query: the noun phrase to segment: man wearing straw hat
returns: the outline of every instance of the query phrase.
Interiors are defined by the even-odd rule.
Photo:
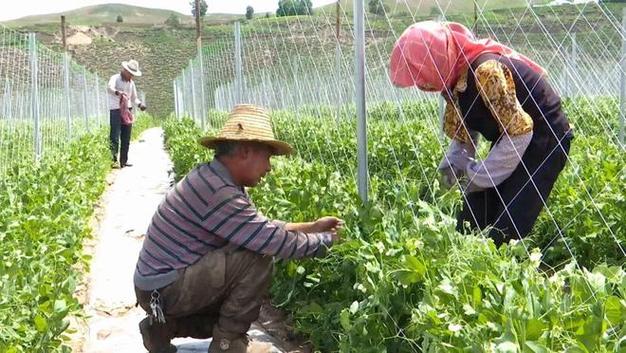
[[[169,343],[175,337],[213,338],[208,352],[246,352],[248,344],[246,334],[250,326],[258,317],[262,299],[267,295],[272,273],[273,257],[292,259],[322,255],[335,239],[344,221],[334,217],[323,217],[313,222],[301,223],[288,223],[268,219],[258,212],[244,187],[254,187],[271,170],[270,159],[272,155],[289,155],[293,148],[286,143],[275,139],[269,117],[262,108],[251,105],[236,105],[218,136],[201,138],[200,143],[204,146],[215,150],[215,158],[210,162],[196,167],[171,190],[159,206],[149,226],[135,271],[134,280],[138,302],[149,315],[139,325],[145,347],[151,352],[175,352],[177,348]]]
[[[122,61],[122,69],[120,73],[111,76],[107,88],[110,113],[110,144],[113,162],[117,163],[118,150],[120,154],[119,161],[119,167],[128,167],[132,165],[128,161],[128,154],[130,139],[132,128],[132,116],[129,112],[121,110],[128,106],[130,110],[134,102],[142,111],[147,108],[138,98],[135,84],[132,78],[142,76],[137,60]],[[131,116],[130,121],[122,118],[127,116]]]

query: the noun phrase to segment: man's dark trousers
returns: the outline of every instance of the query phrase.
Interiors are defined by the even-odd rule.
[[[119,108],[114,110],[110,110],[110,144],[112,155],[112,159],[115,163],[117,160],[118,149],[120,153],[120,166],[124,166],[128,160],[128,155],[130,139],[132,129],[132,125],[125,125],[121,124],[121,116]],[[121,147],[120,144],[120,138],[121,140]]]

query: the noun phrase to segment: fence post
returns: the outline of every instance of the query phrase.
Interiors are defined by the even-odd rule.
[[[195,75],[194,73],[193,62],[191,58],[190,61],[190,72],[191,94],[191,111],[192,117],[194,121],[198,122],[197,116],[196,101],[196,95],[195,97],[196,90],[194,80]]]
[[[87,68],[83,67],[82,78],[82,93],[83,102],[82,106],[83,110],[83,114],[85,121],[85,125],[86,131],[90,131],[89,128],[89,120],[87,112],[87,90],[86,69]]]
[[[340,18],[340,0],[337,0],[336,7],[336,22],[335,31],[336,41],[335,56],[336,76],[339,81],[341,78],[341,54],[340,31],[341,27]],[[337,122],[340,117],[340,111],[343,104],[343,96],[341,90],[338,90],[337,99]]]
[[[571,47],[569,65],[570,71],[569,69],[569,74],[568,85],[569,91],[568,96],[573,99],[576,90],[576,86],[574,78],[575,78],[575,73],[578,54],[577,52],[577,48],[576,33],[571,33]]]
[[[241,37],[240,22],[235,22],[234,34],[235,38],[235,58],[234,62],[235,66],[235,104],[242,103],[243,97],[243,81],[242,58],[242,48]]]
[[[10,81],[8,77],[5,80],[5,84],[3,101],[3,105],[4,115],[8,120],[12,122],[13,118],[13,103],[12,86]]]
[[[199,62],[199,68],[200,74],[199,72],[200,82],[200,92],[201,98],[199,103],[201,104],[200,111],[202,115],[201,121],[203,132],[206,127],[207,111],[205,99],[204,75],[204,71],[203,58],[202,53],[201,46],[198,46],[197,50],[197,54]]]
[[[187,92],[186,73],[186,69],[183,69],[181,74],[180,76],[180,80],[179,85],[180,83],[179,91],[180,89],[179,100],[179,110],[181,115],[181,119],[186,113],[186,102]]]
[[[357,126],[358,170],[358,191],[363,203],[368,203],[368,181],[367,148],[367,134],[365,88],[365,52],[364,29],[364,0],[354,0],[355,48],[355,100],[357,111]]]
[[[64,72],[64,85],[66,109],[67,114],[66,119],[68,139],[71,139],[72,133],[72,127],[71,104],[71,100],[70,95],[71,97],[70,82],[70,63],[68,54],[65,51],[64,56],[63,68]]]
[[[173,92],[174,98],[174,103],[175,113],[176,119],[180,119],[178,108],[178,96],[176,78],[172,83]]]
[[[443,128],[445,116],[445,110],[446,104],[445,100],[442,95],[439,95],[438,100],[438,111],[440,119],[439,134],[440,139],[444,139],[444,130]]]
[[[31,114],[33,119],[34,125],[33,138],[34,136],[34,144],[35,160],[39,162],[42,152],[41,129],[39,102],[38,81],[38,64],[36,36],[35,33],[28,33],[29,43],[30,66],[31,82]]]
[[[620,75],[619,104],[620,118],[619,141],[624,147],[624,128],[626,117],[626,7],[622,9],[622,56],[620,62]]]
[[[97,117],[99,122],[102,122],[103,118],[103,114],[101,114],[100,99],[100,82],[99,77],[96,73],[96,78],[95,76],[96,82],[95,86],[96,94],[96,107],[95,114]]]

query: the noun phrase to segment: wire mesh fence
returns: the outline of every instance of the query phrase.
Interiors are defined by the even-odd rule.
[[[370,146],[374,138],[389,138],[394,129],[407,130],[411,122],[418,120],[428,128],[432,141],[438,148],[437,153],[443,156],[449,142],[441,131],[444,100],[438,95],[414,89],[403,89],[392,85],[388,71],[391,49],[403,30],[412,23],[424,20],[446,20],[462,23],[471,28],[477,38],[489,38],[506,45],[531,58],[546,70],[549,84],[561,98],[564,109],[577,135],[585,136],[578,143],[589,149],[593,143],[585,138],[595,137],[607,143],[606,149],[623,150],[623,115],[620,111],[620,98],[625,89],[623,63],[624,32],[621,7],[592,3],[566,7],[547,6],[492,9],[487,1],[475,8],[475,14],[447,13],[446,2],[435,2],[436,7],[428,17],[416,14],[411,4],[404,2],[405,17],[399,17],[383,10],[380,14],[365,13],[365,58],[366,66],[365,97],[370,113],[368,128],[370,134],[378,129],[377,123],[389,127],[380,131],[384,136],[370,137]],[[255,103],[276,111],[292,111],[297,118],[313,115],[321,118],[331,116],[351,121],[355,115],[354,30],[352,9],[339,5],[337,12],[322,7],[314,16],[259,19],[244,24],[234,23],[231,32],[206,40],[203,48],[174,82],[176,116],[190,116],[205,128],[219,126],[222,120],[214,120],[213,111],[227,111],[238,102]],[[598,215],[601,230],[613,244],[618,255],[625,255],[626,230],[607,221],[595,200],[608,189],[591,187],[582,170],[585,161],[570,160],[573,182],[581,187],[581,197],[586,199],[580,210],[591,208]],[[418,139],[409,137],[410,151],[389,148],[390,167],[401,173],[403,165],[397,161],[411,153],[417,162],[418,174],[428,185],[437,177],[430,165],[422,164]],[[338,151],[323,152],[327,147],[302,145],[302,150],[319,151],[317,157],[325,162],[355,161],[355,154]],[[560,238],[564,244],[562,220],[555,219],[547,209],[551,239],[543,244],[545,249]],[[624,177],[624,165],[620,161],[616,170],[611,172],[613,182]],[[312,133],[295,122],[293,128],[300,132],[303,140]],[[355,126],[351,126],[344,133],[354,135]],[[347,169],[347,173],[355,176],[355,169]]]
[[[0,121],[0,175],[19,163],[34,162],[64,146],[74,138],[93,130],[108,122],[108,117],[105,86],[107,82],[72,60],[67,55],[53,51],[38,42],[34,34],[21,33],[1,26],[0,43],[0,80],[2,87]]]
[[[325,302],[329,293],[338,293],[337,297],[359,298],[357,312],[346,308],[340,314],[377,322],[358,332],[356,319],[340,327],[349,333],[346,345],[367,343],[373,332],[383,331],[385,345],[393,341],[404,348],[390,351],[432,351],[461,349],[481,351],[499,350],[463,346],[485,333],[469,329],[471,318],[460,313],[465,341],[459,343],[457,333],[450,333],[451,315],[436,323],[437,310],[423,311],[437,306],[430,295],[450,283],[444,281],[429,294],[412,292],[409,284],[396,299],[404,304],[392,314],[393,300],[380,311],[380,300],[393,286],[375,275],[384,272],[383,267],[402,268],[389,248],[402,247],[419,258],[428,247],[446,249],[437,265],[443,268],[455,262],[442,277],[451,278],[457,272],[484,273],[468,264],[477,252],[460,250],[468,244],[460,241],[446,248],[445,219],[436,218],[439,211],[453,218],[470,202],[470,191],[443,188],[439,179],[439,163],[448,160],[451,139],[441,131],[447,106],[458,110],[462,122],[469,118],[471,108],[458,108],[452,96],[448,104],[440,95],[394,85],[388,69],[393,46],[409,25],[424,20],[459,22],[471,29],[475,38],[489,38],[510,47],[530,58],[546,70],[546,90],[555,92],[575,137],[568,153],[561,154],[565,166],[550,193],[543,193],[542,167],[559,169],[553,151],[567,149],[561,142],[565,132],[547,128],[543,132],[555,148],[543,151],[536,145],[521,151],[515,148],[517,172],[528,181],[517,189],[508,191],[488,170],[493,198],[510,205],[534,192],[542,212],[528,234],[509,237],[518,254],[508,260],[537,258],[537,247],[542,271],[557,276],[572,269],[584,274],[579,284],[588,295],[585,304],[595,305],[606,288],[587,275],[595,266],[617,265],[621,274],[626,260],[626,208],[624,202],[626,180],[623,132],[626,85],[624,11],[620,5],[591,2],[575,6],[524,6],[513,8],[488,6],[496,1],[476,2],[474,15],[460,14],[448,10],[456,2],[436,1],[430,15],[418,14],[416,1],[396,1],[397,8],[364,15],[364,33],[358,32],[353,10],[340,4],[337,12],[325,6],[312,16],[260,19],[233,25],[229,33],[206,40],[202,50],[174,82],[176,116],[189,116],[207,131],[218,129],[235,103],[253,103],[269,108],[279,137],[293,144],[299,155],[289,163],[301,174],[275,185],[298,185],[301,189],[284,191],[306,195],[299,205],[306,207],[320,198],[345,211],[343,195],[354,191],[357,179],[366,178],[369,204],[380,208],[382,217],[369,212],[361,227],[377,222],[382,223],[383,236],[357,239],[360,245],[341,254],[348,257],[357,251],[356,260],[332,259],[342,268],[352,261],[365,266],[354,271],[374,281],[357,283],[346,289],[340,283],[322,283],[333,275],[305,284],[326,289],[318,296]],[[620,346],[623,318],[599,319],[607,325],[602,344],[585,346],[591,351],[607,351]],[[501,142],[515,139],[504,129],[496,140],[468,142],[477,160],[487,161]],[[361,84],[367,105],[366,144],[356,136],[359,124],[365,122],[355,102]],[[362,34],[365,42],[365,81],[358,81],[355,47]],[[535,125],[554,127],[548,111],[534,112]],[[552,93],[530,94],[534,89],[521,79],[515,81],[517,90],[535,98]],[[498,219],[531,213],[527,208],[501,212]],[[305,265],[307,277],[324,272],[324,265]],[[360,176],[358,154],[367,152],[366,174]],[[297,305],[316,299],[314,290],[302,292]],[[537,163],[526,163],[526,150],[539,155]],[[566,351],[572,345],[558,343],[545,350]],[[475,286],[457,278],[460,293]],[[308,190],[324,182],[334,185],[336,189]],[[318,325],[319,316],[301,311],[301,315]],[[485,216],[470,207],[467,216],[477,220]],[[468,75],[477,76],[472,62],[466,62]],[[560,292],[566,302],[571,294],[569,288]],[[423,279],[436,287],[439,277]],[[318,181],[316,174],[328,176],[329,181]],[[412,295],[429,299],[412,301]],[[528,96],[519,103],[528,107]],[[488,99],[478,95],[474,101]]]
[[[404,17],[384,11],[378,14],[365,13],[366,72],[365,95],[369,113],[368,122],[370,165],[368,179],[382,170],[395,170],[404,188],[409,189],[413,177],[422,180],[425,194],[436,200],[436,193],[431,186],[437,177],[432,156],[424,156],[423,138],[431,144],[427,150],[443,157],[450,141],[441,131],[444,101],[440,96],[415,89],[400,89],[391,83],[388,71],[391,48],[406,27],[421,20],[444,20],[464,23],[479,38],[489,38],[511,47],[535,61],[546,70],[549,84],[561,98],[565,112],[578,137],[576,145],[589,153],[600,146],[606,153],[616,157],[615,166],[603,171],[610,176],[599,185],[587,180],[591,172],[582,156],[569,158],[566,175],[569,185],[578,185],[576,211],[551,208],[548,202],[536,228],[549,235],[540,244],[546,252],[557,242],[563,247],[562,261],[579,257],[585,252],[571,248],[568,237],[575,237],[577,219],[584,224],[582,214],[589,211],[595,215],[593,234],[602,233],[618,258],[625,256],[626,229],[612,222],[602,209],[603,202],[617,182],[624,178],[624,162],[618,153],[623,147],[623,115],[620,111],[620,98],[624,92],[622,9],[618,6],[591,3],[563,7],[553,6],[492,9],[488,1],[476,6],[474,15],[450,13],[442,0],[428,17],[415,13],[414,4],[398,2],[404,9]],[[286,111],[293,113],[290,129],[294,141],[304,141],[297,147],[314,159],[333,165],[344,174],[356,177],[356,152],[311,138],[327,123],[346,138],[354,139],[355,117],[354,28],[351,9],[338,3],[338,12],[323,7],[313,16],[259,19],[242,24],[234,23],[231,31],[205,41],[204,47],[174,82],[176,116],[189,116],[205,128],[219,127],[224,116],[213,112],[228,111],[236,103],[255,103],[277,112]],[[387,145],[386,160],[376,160],[371,146],[398,133],[404,134],[404,149]],[[411,134],[417,120],[425,130],[422,137]],[[405,159],[411,160],[413,170],[407,177]],[[307,125],[308,117],[315,117],[320,124]]]

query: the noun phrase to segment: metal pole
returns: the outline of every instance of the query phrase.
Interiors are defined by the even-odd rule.
[[[199,45],[197,52],[199,63],[199,68],[200,74],[199,72],[200,82],[200,95],[201,95],[199,104],[201,104],[200,109],[201,115],[202,113],[201,119],[202,129],[204,130],[206,126],[206,121],[207,115],[205,98],[204,75],[204,71],[202,51]]]
[[[99,76],[96,75],[96,83],[95,87],[96,93],[96,111],[95,113],[98,119],[101,117],[100,112],[100,93],[99,86],[100,88]]]
[[[67,122],[67,129],[68,139],[71,139],[72,133],[72,126],[71,119],[72,121],[71,110],[71,106],[70,75],[70,59],[66,51],[64,54],[64,63],[63,67],[64,71],[64,86],[67,114],[66,118]]]
[[[626,119],[626,7],[622,9],[622,57],[620,63],[620,96],[620,118],[619,140],[623,147],[624,144],[624,127]]]
[[[11,84],[8,77],[5,80],[5,84],[3,101],[4,115],[9,121],[12,121],[13,115],[12,110],[13,112],[12,95]]]
[[[367,131],[366,114],[365,87],[365,51],[364,28],[364,0],[354,0],[355,48],[355,100],[357,112],[357,125],[358,169],[358,191],[363,203],[368,203],[368,181],[367,148]]]
[[[42,151],[41,131],[40,120],[40,113],[39,106],[40,108],[38,86],[38,68],[37,47],[35,33],[29,33],[29,47],[31,79],[31,112],[34,123],[34,144],[35,160],[39,161],[41,157]]]
[[[576,42],[576,33],[572,33],[572,47],[570,63],[571,67],[570,76],[570,80],[572,84],[570,85],[571,91],[570,96],[574,97],[574,91],[576,86],[574,83],[574,77],[576,77],[575,72],[576,74],[576,67],[578,64],[578,45]]]
[[[178,103],[178,97],[177,84],[175,79],[173,82],[173,90],[175,107],[175,115],[177,119],[180,119]]]
[[[569,64],[568,87],[568,97],[573,98],[575,91],[575,86],[574,81],[576,64],[577,60],[577,50],[576,37],[576,33],[571,33],[571,46]]]
[[[62,41],[63,49],[65,52],[67,48],[66,41],[66,26],[65,17],[63,14],[61,17],[61,23]]]
[[[85,121],[85,126],[87,131],[91,131],[89,129],[89,119],[87,113],[87,90],[86,69],[87,68],[83,67],[82,82],[83,80],[83,114]]]
[[[190,71],[189,78],[191,86],[191,113],[190,113],[193,120],[197,122],[196,105],[195,89],[194,80],[194,75],[193,62],[191,58],[190,60],[190,66],[189,64]]]
[[[340,81],[341,73],[341,57],[340,34],[340,0],[338,0],[336,6],[336,25],[335,29],[336,39],[336,79]],[[337,121],[340,116],[340,110],[342,103],[342,96],[340,90],[337,95]]]
[[[439,105],[439,113],[440,121],[439,136],[442,140],[444,136],[443,124],[444,126],[445,110],[446,102],[442,95],[439,95],[438,99]]]
[[[179,111],[181,118],[185,116],[186,110],[185,102],[186,94],[186,83],[185,76],[186,69],[183,69],[180,76],[179,85],[179,90],[180,90],[178,99]]]
[[[472,31],[476,37],[478,37],[477,32],[477,22],[478,24],[477,17],[477,4],[476,0],[473,1],[474,20]]]
[[[235,28],[234,32],[235,38],[235,94],[235,104],[242,103],[243,97],[243,81],[242,74],[243,76],[242,63],[242,54],[240,23],[235,21]]]
[[[200,22],[200,0],[195,0],[195,12],[196,32],[196,36],[197,46],[200,47],[201,45],[201,41]]]

